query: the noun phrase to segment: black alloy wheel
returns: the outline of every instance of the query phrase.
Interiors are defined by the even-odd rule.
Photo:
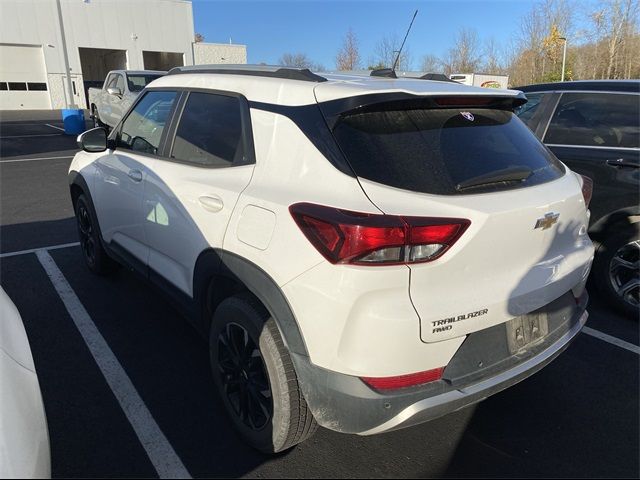
[[[228,323],[218,336],[218,366],[224,392],[234,412],[246,427],[252,430],[261,430],[269,423],[273,413],[272,397],[265,365],[259,349],[245,328],[236,323]]]
[[[613,289],[623,302],[627,303],[632,308],[637,310],[640,306],[640,240],[634,240],[618,248],[610,262],[609,267],[609,271],[610,279]]]
[[[81,247],[84,256],[87,263],[90,267],[96,265],[96,243],[91,216],[86,205],[82,202],[79,202],[76,215]]]

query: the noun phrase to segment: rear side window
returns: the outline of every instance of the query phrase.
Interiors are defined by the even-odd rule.
[[[130,92],[138,92],[142,91],[145,86],[161,76],[162,75],[138,74],[127,74],[127,78],[128,86]]]
[[[403,189],[425,193],[446,195],[501,190],[534,185],[555,179],[563,174],[564,168],[553,155],[511,111],[476,108],[463,111],[456,109],[424,109],[377,111],[350,115],[342,118],[335,127],[334,134],[356,175],[379,183]]]
[[[189,93],[189,95],[179,122],[171,154],[172,158],[185,162],[206,167],[225,167],[244,163],[245,152],[243,138],[241,107],[240,99],[236,97],[196,92]]]
[[[640,96],[632,94],[581,93],[564,93],[552,118],[545,137],[545,143],[550,144],[609,147],[639,148],[640,139]]]
[[[177,92],[159,91],[150,91],[137,103],[124,122],[117,138],[117,147],[128,149],[138,152],[157,155],[160,142],[166,123],[176,98]]]

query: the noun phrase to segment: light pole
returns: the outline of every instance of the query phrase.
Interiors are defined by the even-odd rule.
[[[564,82],[565,72],[566,59],[567,43],[567,38],[565,37],[560,37],[560,40],[564,40],[563,54],[562,69],[561,78],[561,82]]]
[[[72,88],[70,71],[68,55],[63,21],[63,17],[61,7],[60,0],[56,0],[58,15],[59,28],[60,30],[63,55],[65,67],[66,79],[68,94],[67,108],[73,109],[77,108],[74,101],[73,89]]]

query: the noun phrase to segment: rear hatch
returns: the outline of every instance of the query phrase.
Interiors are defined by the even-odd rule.
[[[334,121],[333,133],[368,197],[385,214],[424,217],[464,219],[470,221],[468,228],[443,254],[423,263],[410,263],[410,296],[421,322],[421,339],[426,342],[434,342],[471,333],[541,308],[580,284],[588,274],[593,248],[586,234],[587,214],[578,176],[566,169],[512,112],[505,104],[482,100],[449,98],[433,103],[412,101],[379,103],[350,111]]]

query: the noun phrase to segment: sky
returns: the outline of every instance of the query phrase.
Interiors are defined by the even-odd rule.
[[[519,28],[521,17],[531,9],[534,0],[499,0],[347,1],[329,0],[247,1],[192,0],[195,31],[205,36],[205,42],[243,44],[247,46],[248,63],[276,64],[283,53],[306,53],[312,61],[330,69],[335,68],[335,57],[349,28],[353,29],[359,42],[361,57],[366,64],[373,59],[376,45],[385,36],[396,36],[402,40],[414,11],[419,10],[406,45],[411,55],[413,69],[419,70],[422,56],[426,54],[444,56],[453,43],[457,31],[462,27],[474,27],[482,40],[493,36],[499,45],[506,45]]]

